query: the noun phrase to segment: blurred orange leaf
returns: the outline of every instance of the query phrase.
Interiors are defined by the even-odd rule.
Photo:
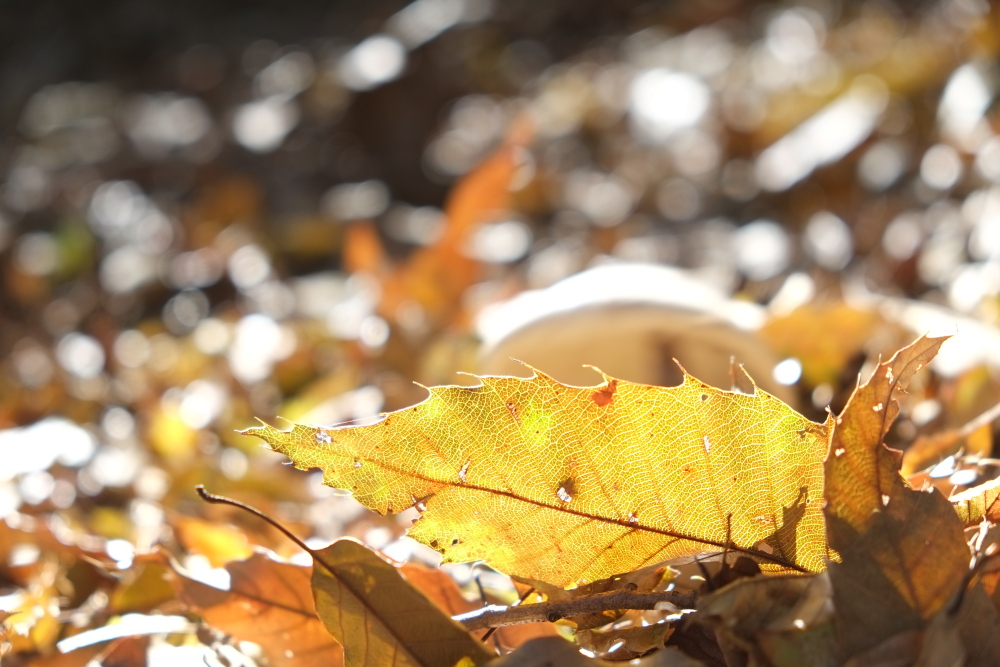
[[[280,667],[335,667],[343,664],[343,651],[326,630],[316,615],[310,583],[311,568],[276,562],[261,554],[255,554],[245,561],[229,563],[226,568],[231,577],[230,590],[221,590],[178,574],[175,580],[176,592],[183,602],[198,612],[207,623],[239,639],[259,644],[270,664]]]

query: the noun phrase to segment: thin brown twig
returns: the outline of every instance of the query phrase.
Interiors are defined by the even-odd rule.
[[[698,595],[693,592],[683,593],[678,591],[656,592],[637,592],[629,590],[618,590],[569,600],[551,601],[519,606],[488,606],[483,609],[453,617],[470,631],[534,622],[554,622],[564,618],[613,610],[651,610],[668,603],[678,609],[693,609]]]
[[[512,607],[519,607],[530,595],[536,591],[535,587],[530,587],[525,593],[521,595],[519,599],[510,606]],[[499,626],[489,627],[486,633],[482,636],[481,640],[485,642],[495,633]]]

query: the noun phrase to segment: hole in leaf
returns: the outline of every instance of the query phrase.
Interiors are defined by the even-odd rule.
[[[467,474],[469,467],[471,463],[471,459],[467,460],[459,471],[458,475],[461,482],[465,483],[467,478]]]
[[[559,487],[556,492],[557,497],[562,501],[568,503],[573,500],[573,498],[576,492],[575,483],[572,478],[567,478]]]

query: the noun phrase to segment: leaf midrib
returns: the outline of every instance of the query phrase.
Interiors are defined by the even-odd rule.
[[[728,543],[690,535],[641,523],[592,514],[572,509],[566,505],[554,505],[519,495],[513,492],[466,483],[435,479],[412,471],[397,468],[382,460],[356,457],[360,460],[383,468],[397,474],[417,479],[432,484],[475,491],[483,493],[503,496],[517,501],[583,518],[627,528],[633,531],[642,531],[716,547],[722,550],[734,551],[763,559],[781,566],[804,573],[812,573],[809,569],[759,550],[740,546],[732,542]]]

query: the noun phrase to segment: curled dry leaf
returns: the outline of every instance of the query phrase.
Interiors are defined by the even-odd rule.
[[[178,596],[205,619],[207,623],[240,640],[258,643],[271,665],[278,667],[336,667],[343,664],[343,651],[326,630],[317,616],[311,589],[310,568],[276,562],[259,553],[244,561],[230,563],[225,567],[231,576],[230,590],[221,590],[177,574],[174,580]]]
[[[516,651],[490,663],[490,667],[610,667],[623,663],[590,658],[580,653],[576,646],[560,638],[553,637],[537,639],[529,642]],[[703,666],[702,662],[696,660],[675,649],[664,649],[628,663],[637,667],[696,667]]]
[[[728,664],[770,665],[774,667],[827,666],[834,645],[833,616],[830,581],[825,572],[817,575],[742,578],[699,601],[696,618],[714,629]]]
[[[950,498],[958,515],[965,526],[973,526],[979,524],[983,519],[993,523],[1000,522],[1000,479],[994,479],[955,495]]]
[[[446,561],[485,560],[503,573],[562,586],[599,579],[680,556],[728,549],[753,556],[775,570],[822,571],[827,555],[822,509],[822,456],[827,446],[828,425],[813,423],[762,390],[748,396],[715,389],[686,374],[681,386],[665,388],[631,383],[607,377],[602,385],[583,388],[564,385],[539,372],[532,378],[484,377],[479,387],[435,387],[424,403],[385,416],[381,422],[370,426],[327,429],[298,425],[286,433],[266,425],[244,432],[261,437],[303,469],[321,467],[326,485],[351,491],[366,506],[381,513],[397,512],[416,504],[424,513],[409,532],[412,537],[444,553]],[[762,539],[770,546],[768,552],[754,548]]]
[[[486,663],[492,656],[479,642],[400,575],[399,568],[358,542],[350,539],[343,539],[315,553],[312,583],[317,613],[328,630],[344,647],[344,664],[348,667],[381,667],[385,665],[404,667],[469,667]]]
[[[840,656],[845,659],[868,652],[901,633],[926,631],[934,618],[959,595],[966,582],[970,554],[961,523],[950,502],[934,489],[924,492],[911,489],[900,474],[901,453],[884,446],[883,437],[900,411],[894,395],[905,388],[912,375],[930,361],[946,338],[922,338],[878,366],[870,380],[857,388],[835,424],[826,465],[826,511],[830,546],[840,554],[841,562],[830,563],[829,573],[837,616],[837,638]]]
[[[663,648],[664,643],[674,630],[673,626],[664,622],[643,626],[638,624],[625,628],[605,631],[583,630],[575,633],[574,638],[581,647],[598,655],[611,654],[617,660],[635,658],[655,649]]]

